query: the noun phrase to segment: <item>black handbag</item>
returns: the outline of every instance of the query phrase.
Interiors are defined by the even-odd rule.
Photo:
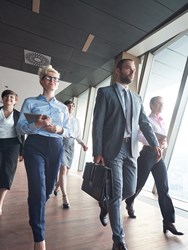
[[[102,202],[112,195],[111,174],[111,169],[105,166],[97,164],[91,162],[87,162],[85,166],[84,172],[83,175],[83,180],[82,184],[81,189],[95,199],[100,202]]]

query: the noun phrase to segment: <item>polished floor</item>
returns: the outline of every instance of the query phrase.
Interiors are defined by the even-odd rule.
[[[46,210],[46,236],[47,250],[111,250],[112,247],[111,232],[110,226],[104,227],[101,225],[98,218],[99,214],[99,210],[97,202],[81,190],[82,173],[71,171],[69,175],[69,181],[68,185],[69,191],[69,197],[71,204],[71,208],[67,210],[61,209],[61,198],[60,194],[56,198],[53,194],[47,203]],[[135,207],[137,218],[133,219],[128,218],[124,203],[122,207],[123,219],[126,235],[126,241],[129,250],[188,250],[188,213],[181,210],[176,210],[176,225],[179,230],[183,231],[185,235],[181,236],[175,236],[168,232],[165,236],[162,231],[162,221],[159,209],[155,200],[145,197],[141,194],[136,200]],[[27,201],[27,184],[25,171],[23,163],[19,163],[12,190],[8,193],[4,204],[3,213],[0,217],[0,250],[33,250],[33,240],[31,231],[28,224]]]

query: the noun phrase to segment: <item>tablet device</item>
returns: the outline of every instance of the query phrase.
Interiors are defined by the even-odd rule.
[[[40,114],[28,113],[24,113],[24,114],[26,118],[29,123],[35,122],[37,117],[41,115]]]
[[[162,140],[166,139],[166,135],[165,135],[155,132],[155,134],[158,140]]]

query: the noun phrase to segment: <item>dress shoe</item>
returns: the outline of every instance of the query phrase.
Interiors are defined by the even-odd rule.
[[[132,218],[136,218],[136,215],[133,213],[135,212],[133,208],[133,205],[128,206],[130,205],[126,205],[126,208],[128,212],[129,217]]]
[[[181,232],[177,231],[177,230],[174,224],[173,223],[169,223],[165,224],[164,222],[163,227],[163,233],[165,233],[166,235],[167,230],[171,232],[172,234],[177,235],[185,235]]]
[[[115,244],[114,242],[112,249],[113,250],[128,250],[124,242],[119,242],[121,243],[117,243]]]
[[[100,217],[99,215],[99,217],[101,222],[103,226],[107,226],[109,219],[108,212],[105,208],[101,207]]]
[[[53,192],[55,196],[57,196],[59,191],[59,184],[57,182],[55,186],[54,192]]]
[[[70,205],[67,195],[63,195],[63,202],[62,206],[65,210],[66,209],[70,208]]]

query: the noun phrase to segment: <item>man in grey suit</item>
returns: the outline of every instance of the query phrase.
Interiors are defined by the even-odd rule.
[[[113,197],[109,197],[107,201],[107,206],[100,204],[101,209],[100,216],[101,223],[106,226],[108,222],[108,214],[112,230],[113,245],[112,250],[127,250],[124,239],[124,233],[121,216],[121,201],[131,196],[135,193],[137,172],[138,142],[138,126],[147,140],[150,146],[154,148],[158,160],[160,159],[161,153],[157,139],[149,122],[144,111],[141,97],[137,94],[129,90],[128,86],[133,80],[135,72],[135,65],[133,60],[129,59],[123,59],[118,62],[116,69],[117,79],[116,83],[110,86],[99,89],[97,93],[96,102],[94,110],[92,134],[93,140],[93,150],[94,162],[108,166],[112,172],[112,185]]]

